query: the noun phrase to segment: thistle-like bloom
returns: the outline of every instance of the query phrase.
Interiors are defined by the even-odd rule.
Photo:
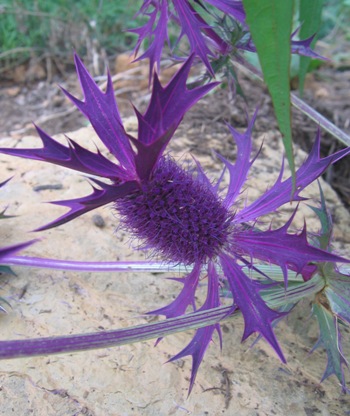
[[[234,164],[220,156],[230,178],[228,188],[222,191],[222,176],[215,184],[210,181],[198,163],[195,173],[186,169],[164,152],[174,132],[185,113],[198,99],[214,87],[215,83],[188,90],[186,81],[193,57],[189,58],[164,88],[155,73],[151,98],[147,111],[142,115],[135,109],[139,123],[138,139],[126,133],[115,101],[110,76],[106,93],[101,92],[77,56],[76,66],[84,96],[82,101],[63,91],[90,121],[100,139],[117,161],[113,163],[99,152],[91,152],[69,138],[69,146],[61,145],[38,128],[44,147],[36,149],[0,149],[2,153],[49,162],[109,180],[91,179],[95,185],[91,194],[85,197],[53,203],[70,208],[68,212],[41,229],[46,229],[63,224],[99,206],[112,203],[121,216],[121,224],[153,254],[166,261],[192,265],[191,271],[184,278],[173,278],[182,285],[179,295],[171,304],[151,312],[169,318],[183,315],[191,306],[196,310],[195,297],[197,288],[204,275],[207,279],[207,297],[198,310],[206,310],[220,306],[219,292],[221,281],[225,280],[232,294],[233,303],[230,312],[241,310],[245,323],[243,340],[256,332],[265,338],[284,363],[285,359],[273,331],[272,324],[285,315],[281,311],[269,309],[259,293],[267,285],[246,276],[243,265],[255,269],[256,260],[279,265],[283,271],[287,285],[287,270],[291,269],[310,278],[310,265],[314,262],[341,262],[346,260],[327,251],[308,244],[306,228],[295,234],[288,232],[292,218],[281,228],[262,231],[257,228],[259,217],[275,211],[290,200],[302,201],[301,191],[324,172],[327,167],[349,153],[350,149],[345,149],[322,159],[319,155],[320,138],[318,133],[311,153],[296,173],[296,190],[292,193],[292,178],[282,180],[283,169],[274,185],[254,202],[238,211],[237,202],[255,157],[252,157],[252,130],[256,115],[252,119],[245,134],[240,133],[232,127],[228,127],[237,145],[237,160]],[[221,336],[219,323],[197,330],[193,339],[173,360],[191,354],[193,361],[190,390],[204,354],[215,332]]]
[[[140,27],[129,31],[138,35],[138,39],[135,49],[136,54],[145,38],[149,40],[149,45],[146,50],[137,60],[149,58],[151,74],[155,66],[159,69],[163,48],[166,43],[173,50],[184,36],[188,39],[191,54],[198,56],[202,61],[211,75],[215,76],[210,60],[230,53],[235,49],[247,50],[253,52],[257,51],[247,31],[247,26],[245,22],[245,13],[242,1],[238,0],[206,0],[202,1],[194,0],[144,0],[139,13],[148,17],[147,23]],[[314,35],[306,40],[296,41],[292,39],[295,33],[293,33],[291,39],[291,53],[309,56],[313,58],[325,59],[316,53],[310,48]],[[201,15],[212,15],[210,20],[217,20],[223,12],[226,19],[230,19],[243,27],[239,34],[230,33],[238,28],[234,25],[225,23],[225,19],[212,26]],[[180,33],[174,45],[170,45],[168,33],[168,25],[170,19],[180,27]],[[214,13],[207,8],[206,4],[217,9]]]

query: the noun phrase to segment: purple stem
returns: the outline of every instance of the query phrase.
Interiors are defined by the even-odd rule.
[[[206,311],[193,313],[179,317],[169,319],[153,324],[146,324],[133,327],[115,330],[83,334],[42,338],[4,341],[0,341],[0,359],[6,359],[24,357],[28,357],[61,353],[70,353],[76,351],[82,351],[112,347],[163,337],[170,334],[206,326],[216,323],[227,318],[232,307],[220,307]]]
[[[1,264],[23,266],[28,267],[49,269],[77,271],[100,272],[113,272],[111,271],[123,272],[127,271],[131,272],[135,271],[168,272],[166,271],[189,272],[192,268],[173,263],[141,261],[125,262],[87,262],[71,261],[21,256],[9,256],[1,260]]]

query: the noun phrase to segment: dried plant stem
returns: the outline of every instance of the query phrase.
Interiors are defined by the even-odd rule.
[[[326,118],[298,97],[295,94],[291,93],[291,101],[292,105],[296,108],[337,139],[347,146],[350,146],[350,136],[340,129]],[[256,78],[263,82],[263,77],[261,72],[251,64],[241,57],[241,62],[232,61],[233,65],[239,68],[243,72],[251,78]]]

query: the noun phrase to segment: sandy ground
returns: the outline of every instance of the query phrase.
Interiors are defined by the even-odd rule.
[[[276,331],[288,362],[284,366],[265,342],[261,340],[254,348],[250,348],[253,338],[242,344],[243,322],[239,316],[223,324],[223,348],[221,352],[217,341],[210,346],[201,367],[191,396],[186,398],[190,373],[190,358],[165,365],[167,360],[185,346],[191,335],[184,333],[167,337],[156,348],[153,341],[120,347],[65,355],[1,361],[0,366],[0,415],[46,416],[109,415],[236,415],[240,416],[301,415],[349,415],[350,398],[342,395],[336,378],[332,377],[319,385],[326,363],[326,356],[320,349],[310,356],[309,351],[317,339],[317,326],[310,314],[309,302],[305,301],[289,318],[280,323]],[[169,303],[178,291],[178,285],[165,279],[170,274],[124,273],[79,273],[17,268],[15,277],[1,278],[1,295],[7,297],[13,305],[8,314],[0,316],[1,340],[78,333],[119,328],[148,322],[143,313]],[[19,217],[2,222],[3,242],[11,243],[24,241],[34,237],[29,231],[57,217],[64,209],[42,202],[82,196],[90,192],[90,187],[85,178],[66,169],[34,161],[18,159],[0,155],[0,181],[14,175],[13,179],[1,192],[1,206],[9,205],[8,212]],[[58,228],[37,234],[42,240],[22,254],[73,260],[104,261],[145,259],[144,254],[131,250],[129,237],[122,232],[115,233],[119,221],[113,210],[107,207],[88,214]],[[280,165],[280,142],[275,131],[264,135],[264,148],[253,169],[248,189],[248,199],[253,199],[276,180]],[[350,255],[349,215],[327,184],[322,183],[327,201],[335,219],[336,248],[340,253]],[[315,231],[320,227],[305,203],[295,222],[295,227],[301,227],[305,216],[308,228]],[[68,135],[83,145],[93,146],[96,137],[90,128],[84,128]],[[1,146],[26,146],[39,145],[38,137],[27,136],[18,141],[9,137],[0,139]],[[192,147],[185,135],[174,140],[173,152],[180,157]],[[207,154],[194,154],[214,176],[219,165]],[[291,215],[294,206],[289,206],[273,221],[276,226]],[[58,184],[61,188],[35,192],[35,186]],[[97,213],[104,219],[105,227],[96,227],[93,216]],[[303,194],[318,198],[317,186],[313,185]],[[299,166],[306,155],[298,150],[296,161]],[[213,139],[219,142],[230,138],[227,134]],[[135,119],[129,119],[127,123],[131,129],[135,128]],[[344,342],[350,338],[348,331],[344,336]],[[262,137],[256,139],[257,149]],[[349,347],[344,351],[349,355]]]

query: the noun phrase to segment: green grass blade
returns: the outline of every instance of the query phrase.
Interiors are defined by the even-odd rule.
[[[338,316],[350,325],[350,277],[342,274],[334,270],[333,275],[328,276],[328,285],[325,290],[325,294],[329,303],[331,309],[334,314]]]
[[[299,21],[301,26],[299,36],[301,40],[308,38],[318,32],[320,27],[321,23],[323,4],[323,0],[300,0]],[[304,86],[305,78],[311,59],[310,57],[300,56],[299,67],[299,92],[302,97]],[[312,47],[316,43],[317,35],[316,35],[311,45]]]
[[[293,177],[295,180],[295,169],[292,143],[291,120],[290,85],[290,63],[291,55],[290,38],[292,29],[293,9],[293,1],[265,0],[243,0],[244,7],[246,12],[246,19],[250,29],[251,36],[256,47],[263,74],[273,102],[276,116],[283,139],[286,154]]]

